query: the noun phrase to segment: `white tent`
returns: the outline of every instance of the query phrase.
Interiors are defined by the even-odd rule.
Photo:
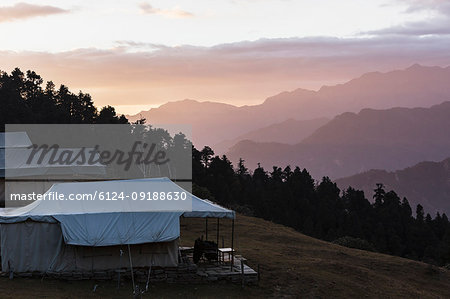
[[[25,132],[8,132],[6,133],[0,132],[0,148],[23,148],[32,145],[32,143],[28,136]]]
[[[0,158],[1,156],[0,169],[4,172],[6,177],[25,177],[38,176],[55,174],[58,175],[78,175],[82,174],[95,175],[100,175],[105,174],[105,166],[99,163],[89,164],[79,158],[71,163],[63,165],[49,163],[52,155],[53,151],[46,155],[40,161],[40,152],[32,156],[32,150],[30,147],[32,143],[26,132],[7,132],[5,133],[0,133]],[[54,150],[54,159],[58,159],[62,155],[68,151],[75,153],[81,149],[59,148]],[[98,153],[94,158],[98,160]],[[92,149],[84,149],[88,151]]]
[[[66,175],[74,176],[79,175],[103,175],[106,173],[105,166],[98,162],[90,164],[82,161],[81,157],[69,163],[62,165],[58,163],[51,163],[50,160],[52,153],[46,155],[41,158],[39,153],[32,155],[32,148],[9,148],[1,149],[0,147],[0,153],[4,156],[5,162],[3,166],[7,178],[50,176],[54,177]],[[70,148],[59,148],[54,151],[55,159],[57,159],[66,152],[72,152],[76,153],[80,149]],[[95,153],[94,157],[97,161],[99,159],[99,155]],[[88,152],[92,149],[84,149]]]
[[[140,249],[133,257],[135,266],[173,266],[177,264],[177,241],[180,235],[179,216],[196,217],[235,218],[235,212],[189,194],[192,199],[192,209],[187,208],[168,210],[155,210],[154,202],[145,200],[135,200],[128,198],[114,201],[94,200],[90,201],[78,200],[41,200],[20,208],[0,210],[2,270],[14,268],[14,272],[96,270],[117,268],[118,252],[117,246],[136,243]],[[169,192],[185,191],[167,178],[73,183],[57,183],[45,194],[61,194],[66,198],[75,193],[114,192],[123,192],[127,194],[134,192],[150,192],[156,190],[162,190]],[[108,255],[94,258],[83,253],[86,247],[96,247],[98,252],[108,252]],[[144,244],[147,249],[142,251]]]

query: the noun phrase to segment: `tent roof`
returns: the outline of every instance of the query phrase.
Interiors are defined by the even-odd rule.
[[[205,218],[209,217],[214,218],[228,218],[235,219],[235,211],[227,209],[208,200],[202,199],[192,195],[192,211],[183,213],[183,216],[189,218]]]
[[[157,190],[185,192],[188,194],[188,198],[192,198],[192,211],[187,209],[182,208],[178,211],[183,213],[183,217],[193,217],[204,218],[208,217],[221,218],[235,218],[235,212],[220,206],[208,200],[201,199],[189,193],[167,178],[151,178],[147,179],[121,180],[84,182],[58,183],[54,184],[45,194],[64,194],[67,199],[69,194],[85,193],[92,194],[103,192],[123,192],[126,194],[130,194],[134,192],[149,192]],[[71,215],[122,212],[159,212],[151,201],[143,200],[134,200],[130,197],[121,200],[105,202],[100,200],[89,201],[69,200],[62,201],[54,200],[46,200],[36,201],[24,207],[13,209],[3,209],[0,213],[0,223],[2,217],[37,216]]]
[[[208,217],[219,218],[235,218],[235,212],[207,200],[201,199],[189,193],[167,178],[153,178],[149,179],[122,180],[108,181],[83,182],[65,183],[56,183],[45,193],[64,194],[67,199],[69,194],[83,193],[93,194],[96,192],[124,192],[129,194],[133,192],[145,192],[154,191],[157,185],[159,190],[162,187],[165,191],[185,191],[192,200],[192,211],[187,211],[183,213],[183,217],[193,217],[204,218]],[[105,201],[58,201],[46,200],[36,201],[24,207],[13,209],[3,209],[0,213],[0,223],[3,217],[18,217],[67,215],[120,212],[155,212],[155,206],[149,201],[133,201],[130,197],[123,200],[111,201],[104,205]]]
[[[0,135],[0,148],[8,148],[27,147],[33,144],[32,143],[28,136],[26,132],[1,132]]]
[[[179,237],[179,216],[196,217],[235,218],[235,212],[192,195],[192,211],[156,211],[153,201],[141,200],[134,201],[130,198],[125,198],[121,200],[107,202],[98,200],[89,201],[83,200],[44,200],[36,201],[24,207],[12,209],[0,209],[0,223],[15,223],[30,220],[45,222],[60,222],[66,243],[75,245],[100,246],[119,244],[133,244],[149,242],[161,242],[173,240]],[[67,199],[69,194],[109,192],[123,192],[127,194],[134,192],[150,192],[155,190],[174,191],[186,191],[167,178],[159,178],[155,179],[146,179],[71,183],[56,183],[45,194],[64,194]]]
[[[106,171],[106,166],[99,163],[90,164],[86,162],[80,157],[70,163],[63,165],[50,163],[50,158],[53,153],[53,151],[43,157],[42,161],[40,161],[40,152],[33,156],[32,160],[28,163],[28,159],[31,157],[32,149],[28,148],[32,143],[26,132],[2,132],[0,135],[0,177],[6,177],[40,176],[45,175],[103,175]],[[55,159],[57,159],[67,151],[76,153],[82,149],[78,148],[59,148],[55,150]],[[94,159],[98,160],[99,156],[97,152]],[[84,150],[88,152],[92,149],[86,148]]]

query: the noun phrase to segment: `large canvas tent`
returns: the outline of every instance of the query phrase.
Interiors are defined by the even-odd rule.
[[[163,267],[176,266],[178,262],[178,239],[180,235],[179,216],[190,217],[235,218],[235,212],[192,195],[192,211],[155,211],[151,201],[134,201],[130,198],[105,203],[101,201],[54,201],[46,200],[36,201],[24,207],[11,209],[1,209],[0,214],[0,226],[2,270],[18,272],[52,272],[97,271],[121,268],[128,265],[128,257],[121,257],[127,245],[131,244],[131,253],[133,265],[137,267],[162,266]],[[148,192],[157,189],[168,191],[184,190],[167,178],[149,179],[72,183],[59,183],[54,185],[47,191],[67,195],[79,192],[87,193],[106,190],[111,192],[119,190],[129,193],[134,192]]]

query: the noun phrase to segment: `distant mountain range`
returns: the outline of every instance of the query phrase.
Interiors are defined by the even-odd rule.
[[[384,73],[369,73],[343,84],[329,87],[323,87],[318,91],[299,89],[289,92],[284,92],[269,98],[259,105],[237,107],[229,104],[188,100],[167,103],[159,107],[127,117],[133,121],[141,117],[145,117],[148,123],[156,124],[179,123],[191,124],[193,128],[193,139],[195,145],[200,148],[206,145],[215,145],[227,140],[233,140],[242,134],[291,119],[302,120],[307,120],[325,117],[329,118],[344,112],[356,112],[364,108],[385,109],[395,107],[427,107],[450,99],[450,67],[426,67],[414,64],[411,68]],[[279,138],[298,142],[299,138],[290,132]]]
[[[406,197],[409,201],[414,211],[417,204],[419,203],[424,207],[426,212],[430,212],[433,217],[437,211],[444,212],[450,217],[450,157],[440,162],[422,162],[411,167],[393,172],[388,172],[384,170],[372,170],[349,177],[336,180],[336,182],[341,189],[345,189],[349,186],[358,189],[363,190],[368,198],[371,198],[375,187],[376,183],[383,183],[387,190],[394,190],[402,197]]]
[[[239,107],[223,103],[188,100],[167,103],[159,107],[127,117],[131,122],[145,116],[149,124],[192,124],[194,145],[199,149],[210,144],[217,154],[225,153],[234,164],[242,157],[251,170],[259,163],[270,171],[273,165],[282,166],[290,165],[305,168],[317,179],[326,176],[337,180],[340,187],[352,186],[364,190],[369,198],[376,183],[380,182],[408,198],[413,206],[420,202],[428,212],[443,211],[450,213],[448,168],[450,153],[450,101],[450,78],[450,67],[429,67],[414,65],[406,69],[382,73],[377,72],[365,74],[344,84],[323,87],[317,91],[299,89],[269,97],[262,104]],[[421,163],[423,161],[443,161]]]
[[[242,157],[250,168],[254,168],[258,162],[267,169],[271,169],[272,165],[283,166],[290,165],[304,167],[318,180],[323,176],[328,176],[333,179],[348,176],[373,169],[382,169],[390,171],[404,168],[422,161],[440,161],[450,156],[450,101],[427,108],[394,108],[386,110],[363,109],[358,114],[347,112],[336,117],[298,144],[292,145],[277,143],[262,143],[251,141],[242,141],[231,148],[227,155],[231,161],[235,162]]]
[[[317,129],[327,123],[331,119],[325,118],[317,118],[319,119],[305,120],[297,120],[291,119],[265,127],[251,131],[245,134],[243,134],[231,140],[225,140],[213,146],[213,148],[216,154],[223,154],[229,150],[233,146],[239,142],[245,140],[249,140],[259,142],[274,142],[290,144],[296,144],[313,133]]]

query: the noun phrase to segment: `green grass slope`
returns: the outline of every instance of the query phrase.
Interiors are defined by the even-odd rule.
[[[238,253],[248,259],[248,264],[255,268],[260,264],[261,272],[261,280],[258,286],[247,286],[243,289],[238,285],[225,284],[193,285],[171,284],[153,284],[150,292],[142,298],[164,298],[181,297],[186,298],[287,297],[311,298],[315,297],[330,298],[368,297],[373,298],[450,298],[450,271],[419,262],[401,258],[343,247],[308,237],[289,228],[256,218],[238,215],[235,228],[235,243]],[[65,298],[90,297],[105,297],[116,298],[131,297],[131,283],[127,282],[117,291],[115,282],[101,282],[87,281],[67,282],[63,281],[17,278],[11,281],[6,278],[0,278],[0,298],[54,297]],[[181,245],[192,246],[194,239],[204,234],[205,219],[181,219]],[[224,237],[225,247],[229,246],[231,231],[231,220],[220,220],[220,246]],[[216,219],[209,219],[209,239],[216,240]],[[97,291],[93,294],[92,287],[98,283]]]

